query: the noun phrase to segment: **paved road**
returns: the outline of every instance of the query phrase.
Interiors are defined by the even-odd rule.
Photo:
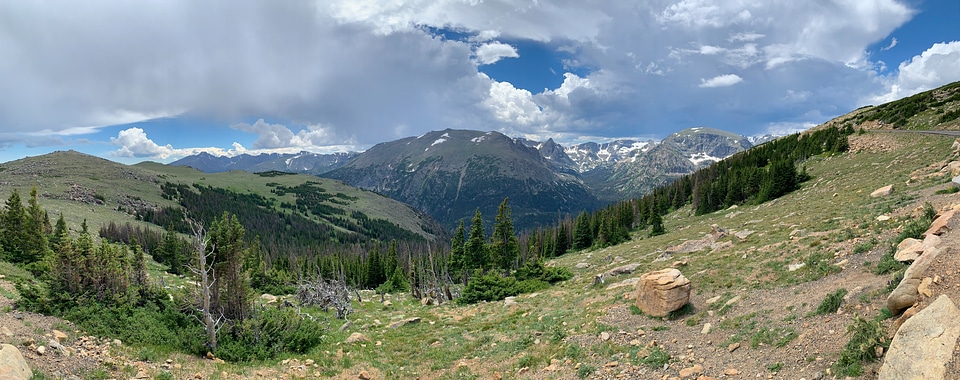
[[[960,131],[935,130],[870,130],[870,132],[876,132],[899,133],[911,133],[932,134],[939,135],[960,136]]]

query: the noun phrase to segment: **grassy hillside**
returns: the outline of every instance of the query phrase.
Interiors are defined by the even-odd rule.
[[[169,183],[218,188],[241,194],[255,194],[271,201],[277,212],[291,212],[280,207],[281,203],[296,203],[296,195],[289,193],[281,196],[272,191],[278,186],[295,187],[309,182],[331,194],[342,194],[341,198],[326,202],[329,206],[345,210],[344,218],[350,219],[351,212],[358,211],[372,219],[381,219],[397,224],[400,228],[429,240],[437,237],[443,231],[433,222],[408,206],[377,194],[351,187],[337,181],[306,175],[289,175],[267,176],[243,172],[208,174],[186,167],[175,167],[149,162],[128,166],[72,151],[65,151],[0,164],[0,194],[8,195],[12,189],[18,189],[24,197],[36,185],[41,196],[41,202],[53,220],[63,211],[69,225],[75,230],[84,218],[94,230],[111,221],[146,225],[134,216],[135,210],[147,208],[179,207],[176,201],[162,197],[161,185]],[[330,224],[327,219],[307,213],[315,223]]]

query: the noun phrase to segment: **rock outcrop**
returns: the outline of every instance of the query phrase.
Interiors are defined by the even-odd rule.
[[[677,269],[670,268],[643,274],[636,286],[636,304],[643,312],[649,315],[659,317],[665,316],[669,313],[679,309],[689,302],[691,287],[690,281]]]
[[[960,311],[948,296],[942,294],[938,299],[903,324],[894,337],[878,376],[878,380],[925,379],[944,379],[947,365],[951,359],[960,333],[960,324],[956,323],[960,316]]]
[[[26,380],[31,378],[32,372],[23,356],[15,346],[8,344],[2,344],[0,347],[0,379],[21,380]]]
[[[927,269],[939,255],[941,250],[938,248],[932,248],[924,253],[908,267],[904,274],[904,277],[894,291],[888,296],[887,307],[895,316],[915,303],[919,294],[918,288]]]
[[[894,255],[895,259],[901,262],[911,262],[916,260],[922,255],[924,251],[928,251],[935,248],[940,245],[941,240],[939,235],[929,234],[922,240],[910,238],[905,239],[898,244],[896,253]]]

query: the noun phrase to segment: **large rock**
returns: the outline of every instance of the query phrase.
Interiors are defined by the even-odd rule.
[[[916,303],[919,293],[918,289],[921,280],[915,279],[903,279],[896,289],[888,296],[887,305],[887,309],[889,310],[895,315],[912,306]]]
[[[901,262],[911,262],[917,260],[925,251],[929,251],[939,246],[941,242],[941,238],[937,235],[931,234],[926,235],[922,241],[917,239],[907,238],[899,243],[894,258]]]
[[[690,281],[677,269],[670,268],[643,274],[636,286],[636,305],[645,313],[652,316],[662,317],[682,307],[689,302],[691,287]]]
[[[21,380],[31,379],[32,372],[23,356],[15,346],[8,344],[2,344],[0,347],[0,379]]]
[[[613,268],[604,273],[603,276],[615,276],[633,273],[641,264],[634,263],[632,264],[628,264]]]
[[[887,185],[876,190],[871,193],[870,196],[874,198],[881,197],[885,197],[891,195],[893,192],[893,185]]]
[[[942,294],[936,301],[905,322],[897,332],[886,355],[878,377],[879,380],[928,379],[944,379],[947,365],[951,359],[960,333],[960,311],[948,296]]]
[[[928,230],[923,234],[924,236],[935,235],[940,235],[949,230],[948,225],[958,210],[954,209],[951,209],[939,215],[931,224]]]
[[[888,296],[887,307],[895,316],[915,303],[919,294],[918,288],[926,270],[934,261],[939,255],[942,249],[934,247],[925,252],[906,269],[903,279],[894,291]]]

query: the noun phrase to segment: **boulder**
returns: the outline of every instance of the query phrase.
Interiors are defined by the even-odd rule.
[[[646,273],[642,276],[636,286],[636,305],[645,313],[652,316],[661,317],[682,307],[689,302],[691,287],[690,281],[678,270],[673,268]]]
[[[878,378],[880,380],[909,379],[944,379],[947,365],[951,359],[960,333],[960,323],[955,323],[960,317],[960,311],[947,295],[941,295],[938,299],[903,324],[895,335],[882,365]]]
[[[949,170],[949,171],[952,176],[956,176],[960,175],[960,161],[952,161],[947,164],[946,169]]]
[[[30,379],[33,373],[19,350],[15,346],[8,344],[2,344],[0,347],[0,379],[23,380]]]
[[[408,324],[418,323],[422,320],[418,317],[410,317],[412,318],[408,318],[390,323],[387,328],[394,329],[395,329]]]
[[[951,181],[954,187],[960,188],[960,176],[956,176]]]
[[[916,303],[918,295],[918,288],[921,281],[917,279],[908,279],[904,278],[898,286],[888,297],[887,302],[887,308],[895,315],[912,306]]]
[[[869,196],[875,198],[880,197],[885,197],[891,195],[893,192],[893,185],[888,185],[883,187],[882,187],[874,191]]]
[[[923,245],[923,241],[912,238],[906,238],[898,244],[896,254],[895,252],[894,257],[897,261],[904,262],[911,262],[919,258],[923,251],[922,247]]]
[[[270,294],[265,293],[260,296],[260,298],[262,303],[265,304],[272,304],[277,302],[278,301],[278,297]]]
[[[948,225],[958,210],[955,209],[951,209],[939,215],[931,224],[928,230],[924,232],[923,236],[934,235],[940,235],[949,230],[949,226]]]
[[[605,276],[616,276],[626,274],[630,274],[634,272],[640,265],[635,263],[633,264],[628,264],[611,269],[603,274]]]
[[[361,333],[357,332],[354,332],[343,342],[349,344],[360,342],[366,342],[370,340],[366,337],[366,336]]]
[[[916,261],[925,252],[929,252],[935,250],[941,243],[941,239],[939,235],[928,234],[922,241],[917,239],[907,238],[902,241],[898,244],[896,253],[894,254],[894,258],[901,262],[909,262]]]

